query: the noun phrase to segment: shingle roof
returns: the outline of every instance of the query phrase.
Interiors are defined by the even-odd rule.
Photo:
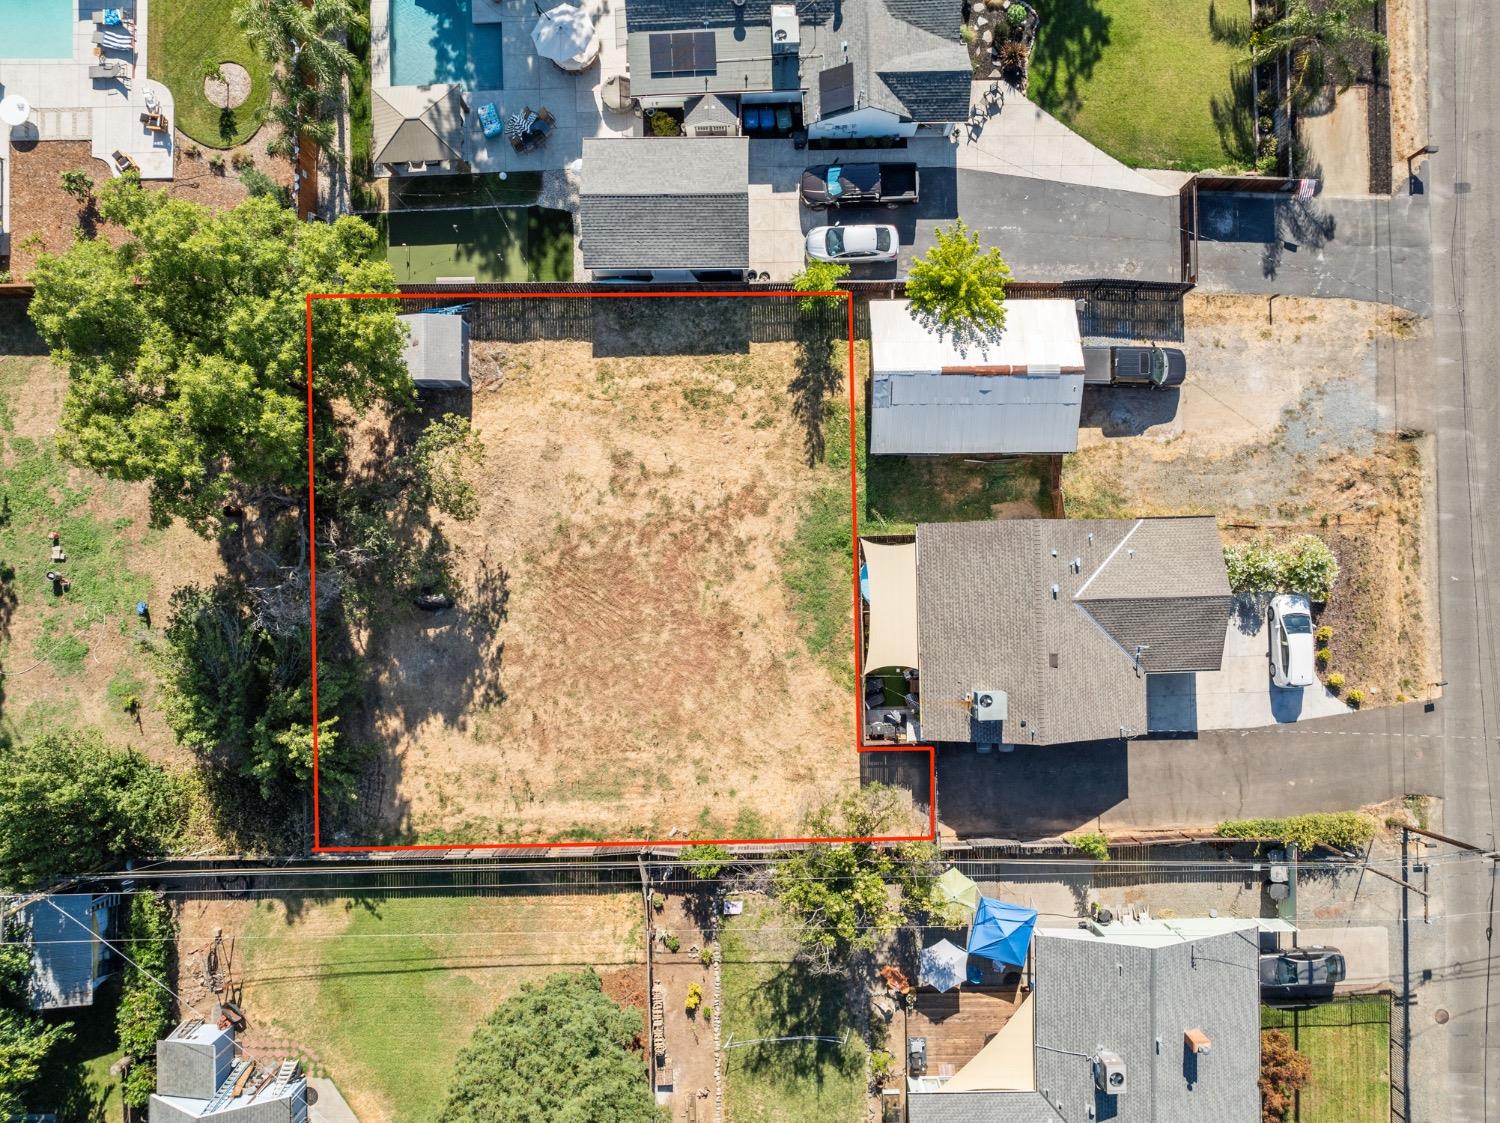
[[[1061,1117],[1039,1092],[1012,1092],[980,1092],[913,1094],[908,1096],[907,1123],[1059,1123]]]
[[[893,71],[881,70],[875,74],[910,117],[919,122],[949,122],[962,120],[970,114],[972,73],[968,70]]]
[[[1140,735],[1146,730],[1146,672],[1218,669],[1231,602],[1213,518],[1156,520],[1016,520],[918,526],[918,608],[924,735],[936,741],[1053,744]],[[1007,694],[1008,716],[1004,723],[973,721],[962,698],[973,690],[1000,690]],[[1135,643],[1148,644],[1136,660]]]
[[[742,137],[680,139],[593,139],[584,141],[580,215],[581,249],[585,268],[592,270],[661,268],[746,269],[749,261],[748,141]]]
[[[458,86],[438,84],[424,87],[389,87],[376,89],[372,95],[372,129],[374,140],[374,163],[387,165],[412,162],[443,162],[464,160],[465,122],[461,91]]]
[[[746,26],[769,23],[773,0],[746,0],[742,7],[738,7],[730,0],[629,0],[625,7],[628,32],[677,30],[692,27],[704,28]],[[821,24],[827,21],[833,5],[832,0],[795,0],[801,24]],[[901,3],[920,5],[928,0],[896,0]]]
[[[969,115],[972,70],[968,51],[958,37],[962,21],[962,0],[842,0],[842,19],[831,29],[848,45],[848,57],[862,77],[863,102],[920,122],[961,121]],[[816,82],[812,82],[807,98],[809,119],[818,114]]]

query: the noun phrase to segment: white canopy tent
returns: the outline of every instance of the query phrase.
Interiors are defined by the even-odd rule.
[[[869,622],[866,631],[866,652],[862,667],[866,672],[886,668],[914,668],[918,666],[918,643],[916,581],[917,549],[915,542],[904,544],[882,544],[860,539],[865,571],[865,596],[869,606]]]

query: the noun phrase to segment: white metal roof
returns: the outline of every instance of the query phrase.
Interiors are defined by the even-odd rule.
[[[949,336],[938,336],[912,317],[907,300],[871,301],[870,308],[872,368],[875,373],[932,373],[946,369],[1007,368],[1012,373],[1083,372],[1084,360],[1075,304],[1069,300],[1021,300],[1007,301],[1004,327],[996,344],[970,348],[962,355]]]

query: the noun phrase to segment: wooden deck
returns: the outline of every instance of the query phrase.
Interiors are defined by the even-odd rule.
[[[925,1037],[927,1041],[928,1074],[934,1076],[951,1076],[976,1055],[995,1033],[1008,1022],[1024,996],[1018,987],[983,986],[975,987],[965,985],[955,990],[940,994],[928,989],[918,989],[915,1009],[906,1015],[906,1034],[908,1042],[912,1037]]]

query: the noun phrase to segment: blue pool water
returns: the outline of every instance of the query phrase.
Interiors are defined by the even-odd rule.
[[[0,58],[55,59],[70,59],[73,55],[73,32],[76,16],[75,0],[0,0]]]
[[[501,30],[498,24],[474,25],[471,16],[470,0],[390,0],[389,28],[391,85],[425,85],[433,83],[456,83],[468,89],[502,89]],[[15,3],[19,0],[0,0],[0,5]]]

